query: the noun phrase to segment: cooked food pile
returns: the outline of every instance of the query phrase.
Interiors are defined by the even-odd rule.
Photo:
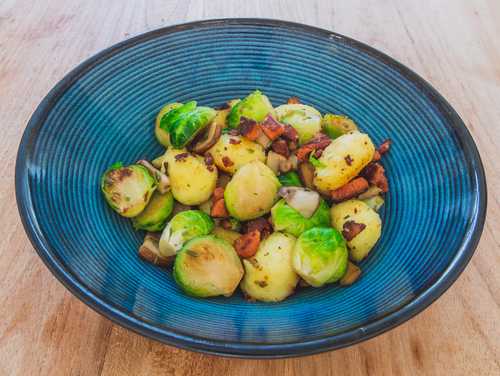
[[[161,267],[173,267],[173,275],[176,282],[185,293],[196,297],[231,296],[239,286],[247,299],[269,302],[283,301],[299,287],[320,287],[330,284],[351,285],[360,277],[361,271],[357,264],[367,256],[380,237],[382,224],[378,211],[384,203],[383,195],[388,191],[388,182],[380,160],[389,150],[392,141],[386,140],[377,148],[369,136],[361,131],[354,121],[343,115],[322,113],[292,97],[287,103],[274,108],[267,96],[257,90],[243,99],[232,100],[218,109],[198,105],[196,101],[167,104],[158,114],[155,125],[156,138],[166,149],[165,153],[150,161],[142,160],[127,166],[116,162],[102,175],[101,188],[108,205],[122,216],[131,218],[134,229],[146,231],[145,240],[138,250],[141,258]]]

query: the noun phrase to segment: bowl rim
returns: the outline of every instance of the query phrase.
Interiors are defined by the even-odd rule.
[[[15,169],[16,201],[23,226],[33,246],[42,260],[55,277],[78,298],[91,308],[115,323],[142,335],[166,344],[193,351],[224,356],[248,358],[279,358],[308,355],[346,347],[379,335],[407,321],[425,309],[447,290],[462,272],[470,260],[479,242],[485,222],[487,202],[487,190],[484,168],[477,148],[471,135],[461,118],[441,94],[415,72],[384,53],[364,43],[334,32],[308,25],[283,20],[259,18],[221,18],[203,20],[171,25],[143,33],[115,44],[90,57],[71,70],[50,90],[32,115],[23,134],[18,150]],[[419,294],[399,308],[361,327],[354,328],[341,333],[308,341],[273,344],[215,340],[184,334],[165,328],[161,329],[123,311],[119,307],[100,298],[89,289],[56,258],[50,244],[40,229],[31,199],[28,176],[29,156],[39,131],[53,107],[70,86],[92,68],[116,54],[142,42],[175,32],[203,27],[214,27],[226,25],[269,26],[304,32],[322,37],[333,38],[366,53],[395,70],[415,85],[437,107],[454,129],[463,149],[470,169],[473,173],[473,188],[477,190],[473,217],[455,256],[440,276]]]

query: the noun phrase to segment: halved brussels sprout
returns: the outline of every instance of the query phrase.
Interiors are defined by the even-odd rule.
[[[144,210],[139,215],[135,216],[132,220],[134,228],[152,232],[161,231],[165,226],[168,218],[172,211],[174,203],[173,195],[169,192],[162,194],[157,191],[154,192],[150,201]]]
[[[216,144],[208,151],[213,157],[215,165],[221,170],[231,174],[234,174],[238,168],[247,163],[258,160],[264,162],[266,158],[264,150],[260,145],[245,138],[240,136],[235,136],[228,134],[222,134]]]
[[[325,114],[322,120],[322,127],[324,131],[330,138],[335,139],[346,133],[359,130],[353,120],[344,115]]]
[[[330,214],[328,205],[322,198],[319,205],[319,206],[310,218],[306,218],[296,210],[291,207],[282,199],[275,204],[271,210],[272,221],[274,230],[277,231],[281,231],[292,235],[296,237],[300,236],[305,231],[315,227],[328,227],[330,224]]]
[[[185,205],[198,205],[208,200],[212,194],[216,186],[217,176],[217,170],[213,165],[208,166],[202,156],[191,154],[184,150],[169,149],[166,154],[167,170],[170,181],[172,194],[176,200]]]
[[[231,244],[233,244],[235,240],[239,238],[241,234],[233,230],[228,230],[218,226],[213,229],[212,233],[217,237],[226,241]]]
[[[232,179],[228,184],[224,192],[224,196],[226,207],[230,215],[235,218],[243,221],[257,218],[269,212],[277,198],[277,194],[280,184],[277,178],[272,171],[263,163],[259,161],[254,161],[242,166],[235,174]]]
[[[152,195],[156,188],[157,184],[155,179],[144,166],[135,164],[125,167],[120,163],[115,163],[101,176],[101,189],[107,202],[116,212],[125,217],[133,217],[142,212],[149,202]]]
[[[245,294],[254,299],[267,302],[277,302],[283,300],[293,293],[298,282],[299,278],[292,265],[292,253],[295,243],[295,238],[290,235],[275,232],[261,243],[257,252],[251,259],[244,259],[243,263],[245,270],[245,274],[240,286]]]
[[[163,256],[167,257],[176,254],[177,251],[180,250],[184,243],[195,237],[209,234],[213,229],[214,223],[211,217],[199,210],[188,210],[179,213],[174,216],[163,231],[159,242],[160,252]]]
[[[170,142],[174,148],[182,148],[195,138],[197,134],[201,131],[213,120],[216,115],[216,111],[214,109],[207,107],[196,107],[191,110],[186,110],[186,108],[190,109],[192,107],[191,102],[171,111],[164,117],[170,138]],[[178,115],[174,115],[176,111],[178,111]],[[170,115],[171,113],[174,113],[171,118]]]
[[[353,199],[343,202],[332,207],[331,212],[331,225],[342,233],[347,242],[351,259],[358,262],[365,258],[376,243],[380,237],[382,224],[380,217],[377,212],[370,207],[363,201]]]
[[[170,147],[170,138],[167,129],[160,128],[161,120],[165,114],[166,115],[169,111],[180,107],[183,103],[170,103],[163,107],[158,114],[156,118],[155,125],[155,135],[159,143],[166,147]]]
[[[359,174],[360,171],[372,160],[375,148],[371,140],[367,134],[357,132],[353,132],[341,136],[332,141],[330,145],[324,150],[319,160],[325,167],[317,167],[315,170],[314,184],[320,191],[325,192],[339,188],[347,183]]]
[[[296,130],[299,136],[299,142],[302,144],[306,143],[312,139],[317,133],[321,131],[321,114],[313,107],[301,104],[285,104],[276,108],[276,112],[279,122],[290,125]]]
[[[227,120],[229,128],[238,128],[241,116],[251,119],[257,122],[263,121],[270,112],[274,117],[274,110],[271,103],[268,98],[258,90],[256,90],[245,98],[233,106],[228,116]]]
[[[197,297],[230,296],[236,289],[243,275],[243,268],[240,260],[233,247],[227,242],[212,235],[197,237],[186,243],[176,257],[174,265],[173,273],[176,283],[188,294]]]
[[[301,234],[296,243],[293,252],[293,266],[296,272],[309,284],[315,287],[319,287],[327,283],[332,283],[337,281],[343,277],[347,269],[348,259],[348,253],[345,241],[337,230],[332,228],[312,228]]]
[[[289,186],[302,187],[302,183],[298,174],[294,171],[290,171],[290,172],[283,174],[279,175],[278,178],[282,186]]]

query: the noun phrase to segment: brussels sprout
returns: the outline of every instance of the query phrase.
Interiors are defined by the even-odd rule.
[[[197,134],[201,131],[214,119],[216,112],[214,109],[207,107],[198,107],[190,111],[185,112],[181,112],[185,106],[189,106],[189,103],[179,108],[172,111],[166,115],[167,121],[171,112],[179,111],[181,113],[173,118],[167,124],[170,141],[173,147],[178,148],[182,148],[195,138]]]
[[[353,199],[343,202],[332,207],[331,212],[331,225],[342,233],[347,242],[351,259],[358,262],[365,258],[376,243],[380,237],[382,224],[380,217],[377,212],[370,207],[363,201]]]
[[[169,192],[162,194],[157,191],[154,192],[150,201],[144,210],[139,215],[135,216],[132,220],[134,228],[153,232],[160,231],[165,227],[168,218],[172,211],[174,202],[171,192]]]
[[[233,230],[228,230],[224,228],[216,226],[213,230],[212,232],[216,237],[224,240],[231,244],[233,244],[235,240],[239,238],[241,234]]]
[[[321,114],[313,107],[301,104],[285,104],[287,105],[282,105],[276,108],[276,111],[279,122],[290,125],[295,128],[299,136],[299,142],[302,144],[306,143],[312,139],[317,133],[321,131]]]
[[[372,160],[375,148],[371,140],[368,135],[357,132],[353,132],[341,136],[332,141],[330,145],[324,150],[319,160],[324,166],[315,168],[314,184],[321,192],[327,192],[341,187],[357,176],[362,169]]]
[[[101,176],[101,189],[107,202],[116,212],[125,217],[133,217],[142,212],[149,202],[152,195],[156,188],[157,184],[155,179],[144,166],[135,164],[125,167],[120,163],[115,163]]]
[[[166,115],[169,111],[180,107],[183,103],[170,103],[163,107],[158,114],[156,118],[155,125],[155,135],[160,144],[166,147],[170,147],[170,138],[167,129],[160,128],[161,120],[165,114]]]
[[[324,131],[330,138],[335,139],[346,133],[359,130],[354,121],[347,117],[343,115],[325,114],[322,120],[322,127]]]
[[[208,235],[195,238],[186,243],[176,257],[173,271],[174,279],[184,292],[195,297],[210,297],[222,295],[229,296],[235,291],[243,275],[243,268],[240,260],[233,247],[227,242],[212,235]]]
[[[299,280],[299,277],[292,267],[292,254],[295,243],[295,238],[290,235],[275,232],[261,243],[257,252],[251,259],[244,259],[243,263],[245,270],[245,275],[240,285],[243,292],[251,298],[261,301],[270,302],[277,302],[283,300],[292,294]]]
[[[241,116],[251,119],[257,122],[261,122],[270,113],[274,116],[274,110],[267,96],[263,95],[259,90],[256,90],[241,101],[235,104],[232,108],[228,116],[227,120],[229,128],[238,128]]]
[[[297,211],[288,205],[285,200],[281,200],[276,203],[271,210],[273,227],[275,231],[281,231],[292,235],[296,237],[300,236],[305,231],[315,227],[328,227],[330,224],[330,214],[328,205],[322,198],[319,205],[319,206],[310,218],[306,218]]]
[[[290,172],[278,176],[278,178],[282,186],[290,186],[301,187],[302,185],[301,181],[298,174],[294,171],[290,171]]]
[[[327,283],[332,283],[337,281],[343,277],[347,269],[348,259],[348,253],[345,241],[340,233],[336,230],[332,228],[321,228],[317,227],[308,230],[301,234],[296,243],[293,252],[293,266],[295,270],[306,282],[315,287],[319,287]]]
[[[175,255],[185,242],[195,237],[209,234],[213,229],[214,223],[211,217],[199,210],[189,210],[178,213],[174,216],[163,231],[159,242],[160,252],[164,257]]]
[[[190,154],[184,150],[168,149],[166,157],[168,175],[170,179],[171,190],[175,199],[181,203],[187,205],[198,205],[208,200],[212,194],[215,188],[217,179],[217,169],[212,165],[208,167],[202,156]]]
[[[385,202],[383,197],[381,195],[377,195],[366,199],[361,200],[364,202],[371,208],[376,211],[379,211],[382,206],[383,206],[384,202]]]
[[[245,138],[240,136],[233,136],[229,134],[222,134],[216,144],[208,151],[213,157],[215,165],[221,170],[231,174],[234,174],[238,168],[247,163],[258,160],[264,162],[266,158],[264,150],[260,145]]]
[[[259,161],[254,161],[242,166],[236,173],[226,187],[224,192],[224,196],[226,207],[230,215],[235,218],[243,221],[257,218],[269,212],[277,198],[277,194],[280,184],[273,172],[263,163]]]

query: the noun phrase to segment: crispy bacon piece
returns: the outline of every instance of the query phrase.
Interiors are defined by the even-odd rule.
[[[290,154],[287,143],[284,139],[278,138],[273,142],[271,147],[273,151],[285,157],[286,158],[288,158]]]
[[[332,140],[327,136],[321,133],[319,133],[310,141],[304,145],[299,148],[296,153],[297,157],[300,161],[306,161],[310,153],[314,150],[323,150],[330,144]]]
[[[287,124],[283,124],[285,130],[282,136],[291,142],[297,143],[298,141],[298,133],[295,128]]]
[[[248,221],[245,225],[245,232],[251,232],[257,230],[261,233],[261,237],[264,238],[271,234],[272,230],[273,230],[271,225],[268,220],[262,217],[256,219]]]
[[[261,134],[262,130],[259,124],[253,120],[242,116],[240,122],[239,131],[240,129],[241,134],[251,141],[255,141]]]
[[[368,182],[380,188],[384,193],[388,191],[388,183],[387,179],[385,175],[385,170],[380,163],[376,162],[377,163],[372,163],[367,166],[362,170],[360,174],[368,180]]]
[[[367,190],[369,186],[368,182],[364,177],[359,177],[350,181],[350,182],[339,188],[330,192],[332,199],[337,202],[343,201],[354,197]]]
[[[299,104],[301,103],[298,97],[294,96],[292,97],[291,97],[287,100],[287,104]]]
[[[375,150],[372,160],[374,162],[376,162],[380,160],[381,158],[381,154],[376,150]]]
[[[261,234],[258,230],[254,230],[243,235],[236,239],[234,243],[234,247],[239,256],[243,258],[248,258],[254,256],[259,246],[261,238]]]
[[[271,115],[267,115],[263,122],[260,125],[264,133],[269,139],[274,140],[280,136],[285,132],[285,128],[284,125],[275,120]]]
[[[348,241],[351,241],[352,239],[366,228],[366,225],[361,223],[356,223],[355,221],[349,220],[351,221],[346,221],[343,226],[342,234],[344,238]]]
[[[217,200],[225,198],[224,197],[224,188],[222,187],[216,187],[213,193],[213,201],[217,201]]]
[[[392,140],[390,139],[386,139],[379,147],[377,150],[380,155],[382,155],[388,152],[392,143]]]
[[[215,200],[214,199],[213,205],[212,205],[210,214],[212,217],[219,218],[224,218],[229,216],[229,214],[225,206],[224,200],[222,197],[221,199]]]

